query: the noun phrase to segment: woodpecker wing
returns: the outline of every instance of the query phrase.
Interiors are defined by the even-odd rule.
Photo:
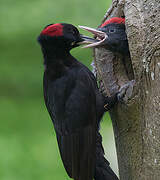
[[[63,84],[60,90],[58,91],[62,91],[62,102],[58,104],[56,99],[58,95],[51,97],[54,92],[50,93],[50,97],[45,93],[46,106],[51,116],[55,129],[57,137],[58,144],[62,160],[65,168],[69,176],[77,180],[89,180],[93,179],[95,167],[95,154],[96,144],[95,140],[96,130],[96,101],[94,91],[95,86],[95,82],[91,78],[92,73],[88,71],[88,69],[83,68],[76,73],[69,75],[73,77],[68,81],[63,83],[69,87],[65,88],[68,91],[63,92]]]

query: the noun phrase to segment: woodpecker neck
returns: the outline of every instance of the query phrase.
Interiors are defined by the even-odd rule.
[[[49,47],[43,46],[42,45],[42,50],[44,58],[46,61],[47,59],[50,60],[55,59],[62,58],[62,59],[66,57],[70,54],[68,50],[63,48],[64,47],[58,48],[54,47],[52,46],[53,47],[47,46]]]
[[[60,50],[52,48],[43,48],[42,46],[42,50],[44,58],[44,62],[45,70],[49,75],[50,76],[56,78],[64,74],[68,68],[69,67],[76,62],[74,58],[70,53],[69,51],[62,49]]]

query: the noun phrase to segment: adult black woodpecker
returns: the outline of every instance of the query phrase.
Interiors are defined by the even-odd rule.
[[[45,103],[51,118],[54,125],[60,153],[65,169],[69,176],[75,180],[98,180],[119,180],[110,167],[108,162],[104,157],[104,151],[102,145],[102,139],[99,130],[99,124],[105,110],[104,106],[106,103],[108,109],[112,107],[116,101],[119,94],[109,98],[104,98],[98,89],[96,80],[92,72],[85,66],[74,58],[70,53],[71,49],[78,46],[88,39],[80,35],[76,27],[70,24],[60,23],[62,24],[50,24],[43,29],[38,38],[44,58],[44,62],[45,68],[43,86]],[[90,39],[90,41],[96,41],[91,39]]]
[[[97,42],[94,42],[86,46],[84,46],[85,48],[92,47],[98,47],[102,46],[105,48],[110,50],[115,53],[120,53],[120,54],[125,56],[129,55],[129,49],[127,37],[125,26],[125,18],[114,17],[110,19],[105,21],[98,29],[96,29],[84,26],[81,26],[79,27],[90,32],[94,34],[97,39]]]

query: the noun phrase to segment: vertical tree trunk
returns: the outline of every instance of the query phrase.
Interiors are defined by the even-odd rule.
[[[116,0],[112,2],[112,6],[106,14],[104,20],[111,17],[125,15],[126,21],[126,28],[129,44],[131,56],[131,60],[128,58],[125,59],[126,65],[125,67],[121,57],[116,56],[103,48],[95,48],[95,59],[98,76],[103,82],[105,88],[105,92],[107,95],[111,95],[115,93],[121,85],[134,78],[136,82],[134,89],[132,98],[126,103],[119,103],[110,113],[113,124],[118,158],[120,178],[122,180],[160,180],[160,1],[156,0],[122,0],[120,1]]]

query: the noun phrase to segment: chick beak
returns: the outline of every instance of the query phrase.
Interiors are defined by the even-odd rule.
[[[79,26],[79,28],[80,28],[89,32],[90,32],[97,37],[97,39],[89,38],[91,37],[83,36],[82,39],[85,40],[81,43],[85,44],[89,44],[87,45],[82,47],[84,48],[88,48],[95,47],[103,45],[104,42],[108,37],[106,33],[93,28],[88,27],[84,26]]]

